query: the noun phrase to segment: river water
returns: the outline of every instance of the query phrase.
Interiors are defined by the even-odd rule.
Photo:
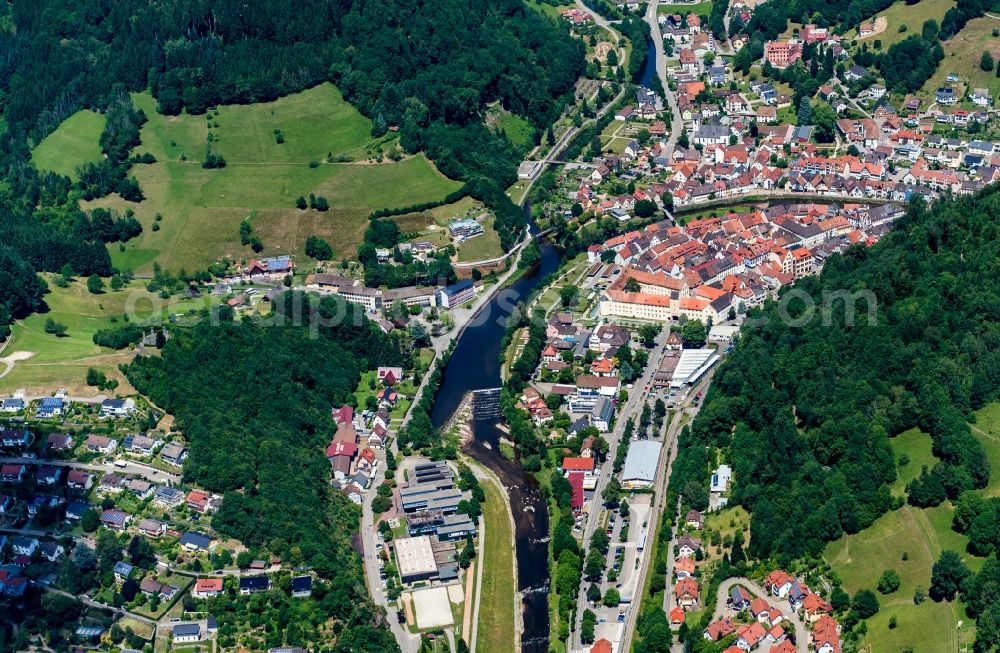
[[[549,625],[547,600],[548,584],[548,518],[544,500],[536,482],[524,472],[519,462],[506,459],[500,452],[498,444],[502,433],[497,423],[473,422],[474,439],[465,446],[466,452],[493,471],[506,487],[515,523],[516,555],[518,574],[518,589],[523,597],[523,614],[522,653],[547,653]],[[472,390],[501,387],[500,349],[507,321],[518,301],[527,297],[543,278],[558,268],[560,257],[559,250],[544,241],[541,245],[541,262],[484,306],[461,335],[447,366],[431,417],[435,426],[440,427],[452,416],[467,393]]]
[[[656,73],[656,52],[654,39],[650,38],[648,43],[646,57],[640,81],[640,85],[644,87],[649,88],[653,77]]]
[[[549,649],[548,575],[548,516],[544,500],[536,481],[526,474],[518,461],[509,461],[499,451],[499,440],[503,433],[496,423],[473,421],[473,438],[465,447],[466,452],[497,475],[507,490],[515,523],[516,556],[518,573],[518,589],[523,598],[522,613],[523,618],[522,653],[547,653]],[[527,297],[545,277],[558,269],[561,253],[552,245],[544,240],[541,244],[541,262],[510,287],[500,292],[479,311],[462,333],[446,368],[431,416],[434,427],[441,427],[451,418],[469,391],[501,387],[500,361],[501,347],[507,321],[517,303]],[[655,44],[650,40],[640,83],[647,87],[656,71]],[[530,221],[530,207],[525,203],[523,210]],[[531,223],[532,232],[537,234],[537,227]]]

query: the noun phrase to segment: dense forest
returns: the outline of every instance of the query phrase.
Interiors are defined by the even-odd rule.
[[[410,151],[425,150],[446,175],[491,187],[478,193],[496,200],[514,180],[521,155],[501,133],[486,129],[481,118],[485,106],[495,102],[530,121],[538,133],[562,110],[584,65],[584,46],[556,22],[526,8],[520,0],[452,0],[402,5],[394,0],[304,0],[293,4],[280,0],[261,0],[250,5],[209,0],[168,0],[152,3],[141,0],[15,0],[0,6],[0,240],[36,270],[58,271],[68,262],[78,274],[111,274],[111,265],[101,237],[80,238],[73,226],[82,215],[75,200],[117,192],[128,199],[141,200],[143,192],[129,172],[129,152],[138,142],[138,131],[146,117],[132,106],[126,91],[151,89],[163,114],[200,113],[217,104],[268,101],[328,80],[339,84],[347,99],[373,120],[375,136],[398,127],[402,144]],[[100,140],[105,159],[80,169],[80,182],[53,174],[39,174],[30,163],[30,147],[82,107],[106,112],[108,125]],[[513,245],[524,226],[523,216],[506,201],[495,207],[497,228],[505,249]],[[5,305],[0,316],[15,312]]]
[[[170,412],[189,441],[190,455],[185,465],[185,478],[225,496],[220,509],[213,519],[213,527],[253,548],[264,547],[284,558],[301,560],[332,584],[330,594],[337,596],[331,616],[346,627],[337,637],[353,637],[350,629],[375,624],[378,614],[367,601],[359,558],[352,552],[349,537],[357,529],[358,509],[329,485],[330,469],[323,451],[334,433],[330,407],[355,402],[353,393],[362,372],[378,365],[401,365],[408,361],[397,340],[386,335],[364,317],[363,309],[330,296],[321,299],[289,291],[275,307],[275,315],[264,324],[224,321],[215,325],[206,321],[189,329],[174,329],[160,357],[138,357],[125,371],[131,383],[160,407]]]
[[[735,349],[718,371],[699,416],[681,441],[671,486],[685,496],[703,500],[717,448],[735,471],[734,500],[753,512],[749,555],[784,559],[818,553],[826,542],[860,530],[897,504],[885,485],[895,479],[895,462],[888,438],[914,426],[930,434],[939,463],[909,486],[910,502],[928,504],[986,485],[991,471],[979,442],[972,436],[967,420],[971,411],[998,397],[1000,387],[1000,283],[993,272],[1000,248],[995,217],[1000,211],[1000,188],[976,196],[941,202],[928,209],[919,198],[912,202],[897,228],[871,249],[855,248],[828,261],[821,275],[796,282],[793,295],[752,312]],[[846,301],[844,295],[869,292],[869,299]],[[927,484],[937,496],[926,496]]]

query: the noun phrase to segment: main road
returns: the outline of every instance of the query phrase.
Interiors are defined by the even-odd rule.
[[[656,66],[656,72],[662,85],[665,97],[671,113],[671,124],[670,133],[666,145],[666,151],[669,156],[674,150],[683,127],[683,120],[676,99],[676,95],[670,88],[668,83],[666,59],[661,29],[657,20],[657,14],[658,0],[651,0],[648,4],[645,17],[650,29],[655,48]]]
[[[599,508],[602,504],[601,496],[609,481],[614,476],[613,463],[628,418],[639,415],[644,404],[648,404],[650,399],[648,387],[652,385],[653,377],[658,367],[668,337],[666,330],[661,330],[656,339],[654,348],[650,354],[646,368],[641,376],[635,381],[625,404],[620,410],[609,438],[609,455],[601,467],[591,503],[594,508],[586,516],[583,531],[583,546],[588,551],[590,540],[598,524],[602,512]],[[579,640],[583,613],[587,606],[586,583],[582,583],[577,597],[576,626],[570,647],[573,651],[584,646]]]
[[[682,427],[698,413],[702,402],[698,398],[708,386],[719,363],[715,367],[700,381],[688,391],[667,430],[661,455],[661,463],[666,456],[666,463],[659,465],[661,473],[657,480],[653,509],[650,514],[648,538],[657,538],[672,467],[677,451],[677,438]],[[633,602],[627,616],[620,651],[630,651],[638,616],[641,611],[642,593],[650,565],[650,557],[654,547],[649,545],[643,552],[640,564],[640,574],[637,584],[638,592],[633,598]],[[667,569],[667,588],[665,592],[669,595],[672,584],[672,569]],[[676,653],[681,650],[676,644],[672,649]],[[668,553],[672,551],[672,545],[668,543]]]

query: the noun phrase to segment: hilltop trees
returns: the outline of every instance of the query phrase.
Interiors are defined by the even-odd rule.
[[[934,498],[958,498],[964,490],[985,487],[991,474],[981,445],[972,435],[965,415],[1000,395],[1000,329],[973,306],[1000,291],[1000,282],[987,273],[998,252],[992,215],[1000,214],[1000,189],[990,189],[975,197],[940,202],[930,209],[916,198],[891,233],[870,249],[855,248],[829,260],[821,275],[796,282],[796,290],[808,298],[752,310],[736,346],[715,374],[702,411],[680,438],[670,487],[679,494],[690,480],[704,484],[711,467],[704,448],[723,448],[738,480],[731,499],[752,511],[748,556],[783,559],[818,553],[827,541],[864,528],[895,505],[886,485],[896,479],[896,462],[887,437],[917,426],[931,436],[933,452],[940,460],[910,485],[911,502],[925,503],[924,486],[934,485]],[[849,287],[863,292],[845,296],[823,309],[823,296]],[[934,588],[939,597],[958,589],[944,574]],[[800,317],[809,301],[816,309],[812,317],[790,326],[789,319]],[[851,347],[850,358],[837,354]]]
[[[292,553],[329,582],[329,595],[337,598],[330,614],[344,627],[343,638],[358,624],[369,622],[372,610],[365,597],[360,561],[350,547],[349,536],[357,527],[358,509],[329,485],[330,467],[323,453],[334,427],[330,417],[330,406],[351,403],[361,372],[381,364],[398,365],[406,362],[398,341],[384,334],[362,314],[364,310],[331,297],[317,298],[290,291],[274,304],[272,318],[284,328],[264,328],[249,321],[173,329],[160,357],[138,357],[125,371],[131,383],[174,416],[188,438],[190,451],[184,474],[195,483],[225,496],[213,520],[214,529],[255,549],[264,548],[287,559]],[[331,324],[319,327],[310,335],[310,324]],[[293,316],[300,316],[304,323],[291,324]],[[97,557],[103,558],[100,539]],[[267,378],[267,383],[249,382]]]

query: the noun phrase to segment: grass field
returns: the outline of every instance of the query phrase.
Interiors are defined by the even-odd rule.
[[[502,256],[504,252],[501,247],[499,235],[493,228],[495,218],[491,215],[484,219],[482,223],[484,230],[483,234],[459,244],[457,257],[460,262],[465,262],[485,260]]]
[[[79,180],[75,168],[85,163],[101,161],[102,155],[99,140],[105,125],[105,117],[101,114],[87,110],[80,110],[61,123],[58,128],[39,143],[32,152],[32,160],[39,171],[51,171],[61,175],[69,176],[73,181]]]
[[[486,495],[486,501],[483,507],[486,530],[483,576],[480,592],[477,651],[489,653],[512,651],[515,628],[515,590],[513,574],[513,555],[511,522],[504,496],[492,482],[482,482]]]
[[[521,117],[506,111],[501,110],[496,112],[496,124],[504,133],[512,144],[518,149],[526,152],[534,146],[534,129],[528,121]]]
[[[537,0],[526,0],[525,5],[541,14],[545,15],[557,20],[561,20],[561,12],[573,7],[573,2],[568,2],[558,5],[551,4]]]
[[[853,536],[845,536],[827,546],[824,556],[840,576],[846,590],[852,595],[861,589],[875,590],[880,574],[887,569],[896,569],[902,580],[900,590],[887,596],[879,595],[881,612],[869,621],[868,632],[862,642],[870,653],[895,653],[909,646],[916,650],[957,653],[956,623],[964,617],[964,611],[956,604],[934,602],[928,599],[919,606],[914,605],[912,599],[917,585],[927,589],[930,578],[930,568],[940,554],[941,547],[934,530],[928,528],[925,512],[906,506],[878,519],[871,527]],[[888,629],[888,618],[895,613],[899,625],[894,629]],[[944,507],[946,512],[950,519],[950,508]],[[963,637],[963,642],[969,639],[967,632]],[[901,560],[905,551],[908,560]]]
[[[885,16],[887,20],[887,27],[882,33],[865,39],[857,43],[867,43],[871,49],[875,40],[881,40],[883,51],[893,44],[900,41],[913,34],[919,35],[924,21],[932,19],[940,23],[946,11],[956,5],[956,0],[921,0],[915,4],[906,4],[903,0],[899,0],[887,9],[875,16]],[[850,30],[845,35],[845,39],[856,39],[858,30]],[[906,32],[899,32],[900,26],[906,26]]]
[[[926,96],[932,96],[937,88],[943,84],[950,73],[958,75],[966,88],[988,87],[995,99],[1000,94],[1000,80],[993,71],[989,72],[982,71],[979,66],[982,51],[990,51],[995,61],[1000,59],[1000,38],[993,37],[993,30],[1000,28],[1000,21],[986,16],[970,20],[959,33],[943,43],[945,57],[934,74],[924,86],[921,92]]]
[[[422,154],[395,163],[360,160],[385,148],[369,138],[370,122],[343,100],[335,87],[327,84],[273,102],[246,106],[223,106],[205,116],[163,116],[156,113],[152,98],[147,93],[133,96],[137,105],[145,110],[150,119],[143,129],[141,150],[154,154],[157,163],[133,167],[147,199],[134,205],[115,197],[99,200],[85,206],[133,207],[144,228],[143,234],[129,243],[124,252],[112,246],[112,259],[117,267],[148,275],[154,260],[169,270],[198,270],[224,257],[239,260],[255,255],[249,248],[239,245],[239,223],[247,217],[265,246],[261,256],[289,253],[303,256],[305,239],[314,234],[328,239],[337,258],[354,258],[371,210],[437,200],[461,185],[442,176]],[[332,207],[328,212],[300,211],[294,208],[295,198],[313,193],[326,197]],[[210,132],[213,138],[212,151],[225,155],[227,168],[206,171],[200,165]],[[356,163],[325,163],[328,154],[338,160],[353,159]],[[163,215],[159,231],[152,231],[155,214]],[[278,145],[273,129],[281,130],[285,142]]]
[[[891,444],[897,461],[897,481],[890,487],[894,495],[905,496],[905,488],[908,483],[920,475],[922,466],[932,467],[938,461],[931,452],[931,441],[929,436],[914,428],[902,433],[891,440]],[[904,454],[909,458],[909,462],[903,466],[898,465],[899,457]]]
[[[417,213],[406,214],[392,218],[397,224],[404,235],[417,234],[409,240],[428,240],[442,247],[448,245],[451,241],[448,235],[447,228],[448,223],[456,219],[467,217],[475,217],[483,213],[483,204],[472,198],[467,196],[455,202],[436,207]]]
[[[973,635],[967,619],[960,633],[957,624],[965,617],[961,604],[935,603],[929,600],[916,607],[912,601],[914,589],[919,585],[926,590],[929,585],[931,567],[943,550],[957,551],[971,570],[978,571],[985,560],[966,553],[967,537],[952,530],[953,506],[947,501],[934,508],[918,509],[908,505],[882,516],[870,527],[855,535],[846,535],[827,546],[824,556],[840,576],[846,590],[852,594],[861,589],[875,589],[882,571],[893,568],[901,575],[902,583],[899,591],[888,596],[878,596],[883,610],[869,621],[868,632],[862,643],[870,653],[894,653],[909,645],[914,650],[940,651],[959,651],[959,636],[962,646],[972,641]],[[898,478],[891,488],[893,494],[904,496],[906,484],[919,475],[923,466],[933,467],[938,459],[932,454],[930,437],[915,428],[894,437],[890,442],[897,460],[904,453],[909,459],[909,464],[897,468]],[[991,466],[991,484],[983,492],[989,496],[1000,494],[1000,482],[995,478],[1000,472],[1000,403],[994,403],[977,412],[973,432],[984,446]],[[889,630],[888,621],[893,614],[897,619],[897,628]]]
[[[94,395],[98,393],[96,388],[86,386],[86,371],[91,366],[119,381],[118,395],[133,392],[116,366],[132,359],[132,354],[99,347],[93,343],[92,337],[97,330],[116,326],[112,321],[127,312],[142,320],[154,314],[176,313],[202,307],[197,300],[186,300],[168,305],[156,295],[147,291],[137,283],[125,290],[94,295],[87,291],[84,280],[73,282],[65,289],[56,287],[51,281],[51,275],[45,275],[52,291],[44,297],[50,311],[44,314],[36,313],[14,324],[11,338],[0,355],[7,356],[16,352],[30,352],[32,357],[15,361],[11,370],[0,378],[0,394],[24,387],[31,394],[46,394],[60,388],[67,388],[71,394]],[[44,324],[48,318],[67,326],[66,337],[58,337],[44,332]],[[0,365],[0,375],[5,371]]]
[[[706,18],[710,15],[712,3],[710,0],[705,2],[689,3],[678,3],[674,4],[660,5],[657,10],[658,14],[681,14],[681,15],[693,13]]]
[[[991,475],[989,484],[984,490],[984,494],[989,497],[1000,496],[1000,402],[995,402],[975,412],[978,421],[971,425],[973,435],[977,437],[984,449],[990,465]]]

